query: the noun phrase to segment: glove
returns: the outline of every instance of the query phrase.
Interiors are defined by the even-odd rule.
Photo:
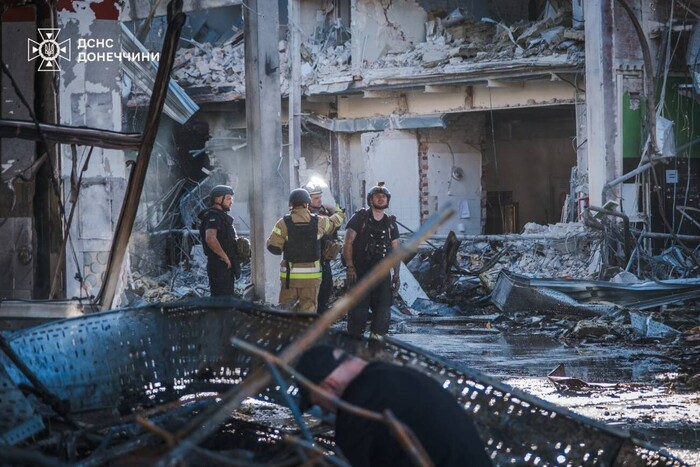
[[[357,275],[354,267],[350,266],[348,266],[346,272],[346,288],[348,289],[350,288],[356,283],[357,279]]]
[[[398,273],[395,273],[392,278],[392,293],[394,294],[398,293],[398,291],[400,287],[400,278]]]
[[[336,212],[340,212],[345,215],[346,211],[347,210],[339,205],[335,205],[337,206],[335,208]]]

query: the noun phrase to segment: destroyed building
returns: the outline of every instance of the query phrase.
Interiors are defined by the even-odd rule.
[[[695,20],[692,5],[631,5],[626,0],[607,5],[569,1],[400,2],[321,0],[279,3],[278,61],[284,147],[278,157],[276,178],[262,184],[281,186],[281,194],[315,176],[326,180],[335,201],[352,211],[362,206],[368,185],[382,179],[393,191],[392,212],[412,231],[448,202],[458,206],[458,216],[440,229],[442,235],[452,230],[464,236],[521,232],[528,222],[543,225],[583,220],[586,206],[604,207],[627,216],[644,253],[651,256],[667,248],[669,239],[695,238],[700,231],[697,217],[694,73]],[[202,191],[219,181],[232,184],[238,191],[234,210],[238,231],[250,231],[251,211],[250,161],[246,133],[243,3],[215,2],[184,3],[188,16],[177,51],[136,229],[132,259],[140,269],[164,269],[181,261]],[[84,172],[79,165],[88,152],[64,144],[50,166],[63,175],[56,182],[35,163],[34,142],[4,138],[4,176],[13,183],[5,184],[6,237],[22,236],[25,240],[8,252],[7,297],[95,296],[101,284],[134,149],[95,148]],[[156,54],[162,45],[166,25],[165,6],[133,1],[124,3],[58,2],[54,11],[63,41],[72,40],[72,57],[61,57],[58,87],[25,67],[26,57],[4,53],[26,95],[49,103],[39,109],[61,124],[136,132],[143,128],[155,72],[152,61],[77,61],[91,54]],[[29,2],[11,2],[4,7],[5,37],[29,34],[40,19]],[[59,221],[62,207],[69,213],[72,195],[93,201],[73,214],[69,254],[63,255],[61,229],[45,229]],[[4,75],[4,118],[29,118]],[[24,181],[28,166],[46,181]],[[157,244],[158,253],[146,261],[147,252]],[[84,189],[74,189],[79,175]],[[664,90],[649,97],[651,88]]]
[[[11,0],[0,4],[1,99],[0,104],[0,236],[5,246],[1,249],[0,310],[4,328],[19,328],[57,318],[80,317],[68,330],[61,323],[15,333],[8,340],[25,360],[55,371],[49,388],[80,411],[108,407],[125,412],[172,402],[191,389],[218,391],[253,368],[246,353],[217,354],[216,345],[227,346],[231,324],[197,303],[91,315],[100,309],[207,295],[195,218],[210,187],[223,182],[234,186],[236,229],[253,240],[253,263],[244,271],[248,297],[271,304],[279,284],[277,260],[264,252],[263,237],[286,208],[287,193],[316,176],[329,185],[325,196],[351,212],[364,205],[368,188],[383,180],[393,193],[391,209],[406,237],[452,205],[456,214],[439,228],[430,241],[460,240],[449,258],[423,251],[409,267],[423,285],[432,281],[431,298],[472,304],[470,292],[479,286],[490,291],[495,314],[437,317],[485,324],[482,332],[495,334],[505,319],[527,329],[546,328],[547,318],[520,314],[524,305],[557,318],[559,338],[603,338],[635,332],[639,339],[676,339],[687,347],[698,338],[697,321],[690,311],[669,318],[668,304],[697,300],[700,218],[697,109],[700,1],[694,0],[529,0],[279,0],[184,0],[185,15],[168,15],[166,2],[139,0]],[[519,413],[522,405],[568,426],[574,418],[524,395],[514,404],[508,388],[417,353],[415,348],[391,341],[384,356],[425,367],[452,390],[477,412],[488,404]],[[624,435],[596,427],[586,432],[592,441],[570,456],[608,456],[678,465],[682,463]],[[226,315],[247,325],[237,337],[260,340],[276,351],[301,334],[306,322],[273,318],[257,332],[251,323],[270,311],[249,303]],[[36,357],[36,342],[54,335],[57,352],[93,352],[82,338],[90,330],[112,345],[96,352],[95,363],[115,355],[114,366],[74,366],[58,357]],[[0,431],[3,443],[25,441],[45,425],[14,386],[23,371],[18,364],[0,375],[17,401],[24,432]],[[493,457],[504,463],[519,459],[540,462],[525,441],[514,450],[500,442],[514,434],[483,414]],[[417,320],[398,323],[398,329],[413,329],[442,305],[410,302],[397,311]],[[619,332],[611,323],[621,308],[661,309],[669,324],[635,313]],[[212,348],[198,349],[191,316],[204,315],[202,329],[221,332]],[[91,384],[90,377],[110,382],[107,389],[86,397],[67,389],[66,380]],[[566,443],[539,451],[546,460],[569,454]],[[550,379],[560,386],[586,384],[552,371]],[[110,441],[88,441],[95,463]],[[198,357],[224,362],[218,370],[200,367]],[[681,348],[678,361],[688,362],[698,351]],[[272,429],[261,438],[272,445],[280,434]],[[194,346],[169,346],[173,335]],[[367,350],[333,335],[350,350]],[[173,19],[180,20],[181,33],[172,34]],[[287,328],[275,340],[275,326]],[[137,346],[124,355],[125,342]],[[178,317],[168,324],[166,312]]]

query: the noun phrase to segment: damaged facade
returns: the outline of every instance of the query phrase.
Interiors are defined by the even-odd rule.
[[[414,229],[448,202],[458,206],[458,217],[440,229],[441,235],[453,230],[463,236],[520,232],[527,223],[547,224],[583,220],[585,206],[606,206],[627,216],[641,246],[635,253],[657,254],[671,233],[696,237],[700,230],[696,211],[696,183],[693,69],[694,18],[688,9],[663,4],[640,5],[569,2],[472,2],[467,5],[413,1],[336,1],[280,2],[279,61],[285,147],[279,157],[277,181],[287,190],[317,175],[328,182],[333,199],[351,211],[363,205],[367,187],[382,179],[393,192],[392,211],[407,229]],[[141,265],[135,251],[138,269],[161,269],[178,261],[203,190],[216,183],[230,183],[238,191],[234,211],[238,231],[250,231],[250,161],[246,137],[243,4],[186,2],[187,19],[173,68],[171,84],[136,227],[146,251],[156,243],[163,253]],[[94,295],[99,288],[128,173],[126,163],[136,152],[95,148],[81,182],[85,189],[74,189],[86,151],[64,145],[53,163],[63,180],[55,185],[39,166],[38,175],[49,178],[28,197],[16,196],[33,182],[14,183],[35,157],[32,142],[5,138],[3,170],[6,180],[7,237],[27,239],[5,258],[12,272],[2,290],[17,298]],[[59,123],[125,131],[142,130],[154,71],[139,63],[80,63],[64,62],[58,89],[17,65],[18,80],[31,95],[37,90],[55,96],[56,105],[43,107]],[[166,23],[164,5],[152,10],[145,2],[81,7],[59,3],[55,12],[63,40],[113,38],[113,50],[157,52],[162,44]],[[77,211],[71,225],[71,254],[61,258],[61,231],[44,228],[58,220],[59,196],[69,214],[75,193],[93,205]],[[10,37],[42,20],[36,10],[5,6],[5,36]],[[3,81],[5,118],[21,117],[22,108],[6,76]],[[649,69],[665,91],[649,100]],[[300,107],[294,118],[287,118],[289,105]],[[658,102],[658,112],[648,110],[649,102]],[[645,33],[642,44],[634,23]],[[687,52],[671,46],[682,43]]]
[[[104,407],[124,414],[156,404],[170,404],[191,389],[224,392],[254,370],[249,354],[228,348],[231,336],[261,341],[261,346],[276,352],[303,334],[309,322],[275,314],[251,302],[226,310],[226,318],[197,301],[178,306],[180,298],[207,296],[203,256],[195,219],[211,186],[229,184],[236,190],[232,212],[237,231],[253,240],[253,263],[245,266],[237,293],[271,303],[279,285],[278,260],[263,252],[262,233],[285,211],[288,191],[316,177],[330,185],[323,198],[352,212],[364,206],[368,189],[383,180],[392,192],[390,211],[407,237],[453,206],[456,214],[438,229],[431,243],[402,268],[402,284],[393,314],[392,334],[406,333],[424,324],[465,323],[483,335],[503,335],[514,328],[548,332],[558,339],[673,339],[677,367],[692,368],[687,387],[697,389],[697,310],[673,308],[699,299],[700,190],[695,103],[699,94],[700,1],[574,0],[393,0],[183,1],[183,15],[168,16],[163,2],[142,0],[12,1],[0,5],[2,75],[0,221],[1,317],[46,319],[84,315],[64,329],[60,323],[0,338],[9,359],[18,356],[54,376],[48,389],[81,411]],[[572,451],[549,438],[539,453],[527,439],[504,445],[531,422],[509,427],[482,407],[497,405],[504,412],[537,407],[528,412],[570,427],[580,420],[478,375],[433,362],[427,372],[444,384],[480,418],[496,463],[583,458],[682,465],[678,459],[583,419],[591,444]],[[115,415],[107,432],[98,427],[71,456],[98,463],[143,436],[150,442],[164,434],[138,420],[130,425],[120,444],[108,437],[119,421]],[[115,351],[113,366],[75,367],[27,348],[50,341],[61,352],[91,351],[81,333],[97,329],[107,345],[96,353],[99,363]],[[426,367],[429,358],[390,338],[378,358]],[[28,429],[2,445],[23,441],[44,427],[17,389],[19,417]],[[31,49],[55,29],[57,48],[73,47],[49,60]],[[28,375],[3,357],[0,376],[11,388]],[[145,302],[176,302],[172,305],[94,315],[88,312]],[[592,386],[557,369],[548,376],[558,388]],[[162,418],[172,432],[198,433],[169,411]],[[93,376],[109,379],[108,389],[82,398]],[[273,445],[280,432],[263,435],[258,424],[241,431]],[[212,414],[214,403],[199,401],[182,412]],[[364,345],[329,333],[351,352],[368,352]],[[22,300],[70,299],[42,309]],[[333,263],[337,288],[344,286],[344,266]],[[488,298],[488,314],[465,316]],[[141,57],[137,60],[108,60],[107,53]],[[76,393],[66,388],[72,379],[86,382]],[[171,31],[174,17],[183,22],[181,37]],[[78,59],[82,51],[105,54],[94,60]],[[259,94],[277,84],[266,106]],[[278,386],[295,395],[298,388],[278,380]],[[155,55],[172,51],[158,69]],[[219,333],[204,349],[205,332]],[[62,451],[63,441],[50,442],[49,450]],[[202,361],[222,362],[218,369],[206,368]],[[261,19],[272,10],[274,28]],[[35,71],[50,64],[61,72]],[[173,448],[169,461],[185,455]]]

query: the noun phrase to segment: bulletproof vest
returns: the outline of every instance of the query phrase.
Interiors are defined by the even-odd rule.
[[[200,234],[203,247],[205,253],[208,257],[214,254],[208,246],[206,242],[205,221],[205,217],[209,215],[213,212],[215,215],[219,216],[223,224],[223,228],[217,230],[217,239],[224,251],[231,260],[237,259],[237,254],[236,233],[230,217],[225,212],[212,208],[208,208],[200,217],[203,221],[200,225]]]
[[[283,258],[287,261],[293,263],[311,263],[321,259],[321,243],[317,237],[318,231],[318,216],[312,213],[310,223],[294,223],[291,219],[291,215],[284,216],[284,220],[287,230],[287,240],[284,247]]]
[[[385,216],[381,221],[375,221],[371,216],[371,212],[366,209],[364,223],[353,247],[353,255],[356,262],[368,265],[373,265],[379,262],[391,252],[391,232],[392,222],[390,216]]]

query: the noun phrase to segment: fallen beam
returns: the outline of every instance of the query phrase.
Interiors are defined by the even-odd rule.
[[[107,149],[138,150],[142,142],[141,133],[126,133],[83,127],[79,127],[42,123],[37,124],[33,122],[7,119],[0,119],[0,138],[16,138],[34,141],[40,141],[40,131],[47,141],[57,143],[99,147]]]

